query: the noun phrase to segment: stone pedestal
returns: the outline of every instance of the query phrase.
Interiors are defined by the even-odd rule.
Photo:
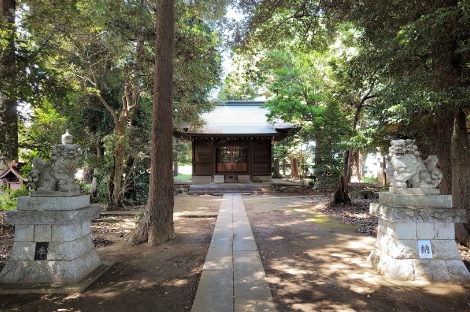
[[[90,232],[91,220],[99,217],[100,211],[99,207],[90,206],[89,195],[80,195],[68,197],[22,197],[18,199],[18,210],[7,212],[4,220],[5,224],[15,224],[15,239],[12,251],[8,262],[0,273],[0,283],[31,284],[66,284],[78,282],[101,265],[101,261],[95,251]]]
[[[378,224],[377,239],[373,249],[367,260],[379,272],[393,279],[402,280],[457,281],[470,281],[470,274],[462,261],[455,240],[454,223],[466,222],[466,213],[465,209],[452,208],[452,199],[450,195],[430,195],[396,194],[385,192],[380,192],[380,203],[374,203],[370,205],[370,213],[378,217]]]

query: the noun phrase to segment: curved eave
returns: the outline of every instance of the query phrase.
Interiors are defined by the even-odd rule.
[[[282,127],[277,127],[277,125],[276,124],[275,129],[278,133],[278,135],[275,139],[274,142],[277,143],[281,141],[290,136],[294,135],[299,132],[302,128],[303,127],[297,127],[290,125],[283,124]]]
[[[8,178],[6,177],[9,175],[13,175],[17,178],[21,180],[23,180],[23,179],[20,172],[11,167],[9,167],[5,172],[0,175],[0,179]]]
[[[276,137],[280,135],[280,133],[257,133],[241,134],[219,133],[196,133],[176,131],[172,133],[176,138],[187,140],[191,140],[195,138],[218,138],[216,139],[223,138],[272,138]]]

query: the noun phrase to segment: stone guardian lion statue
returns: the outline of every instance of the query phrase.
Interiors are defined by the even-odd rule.
[[[431,155],[424,161],[421,159],[420,154],[414,140],[407,139],[407,140],[402,139],[400,140],[392,140],[388,155],[394,170],[393,179],[391,179],[391,188],[402,189],[412,188],[429,189],[434,189],[438,186],[442,179],[442,172],[436,166],[438,160],[436,155]]]

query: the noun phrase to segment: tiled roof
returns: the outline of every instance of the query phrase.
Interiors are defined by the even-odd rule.
[[[206,123],[203,127],[196,130],[189,130],[188,133],[215,134],[262,134],[269,135],[278,133],[272,124],[267,121],[266,115],[269,111],[265,108],[261,108],[260,106],[263,102],[228,102],[227,105],[216,106],[214,110],[201,116]]]

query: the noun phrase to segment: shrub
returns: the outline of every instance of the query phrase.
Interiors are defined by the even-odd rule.
[[[3,191],[3,192],[0,196],[0,205],[3,210],[12,210],[16,209],[17,205],[17,199],[20,197],[29,195],[29,191],[25,185],[21,185],[23,186],[19,189],[13,191],[9,189],[4,186],[2,187]]]

